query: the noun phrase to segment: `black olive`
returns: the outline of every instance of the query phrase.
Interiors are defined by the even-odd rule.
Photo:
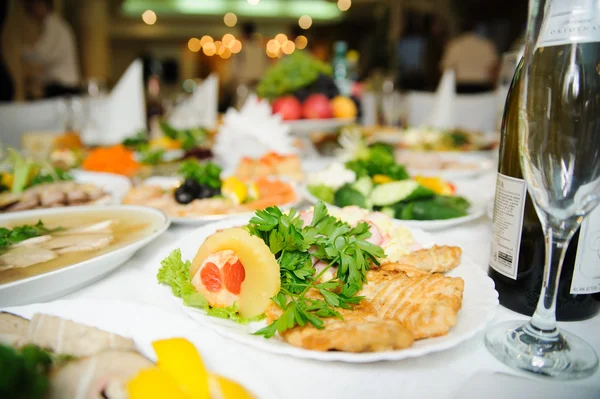
[[[183,188],[184,186],[184,190],[193,195],[197,197],[199,194],[201,190],[202,185],[197,181],[193,179],[186,179],[182,185]]]
[[[205,198],[211,198],[213,195],[214,197],[212,190],[209,186],[205,185],[199,185],[198,198],[202,199]]]
[[[175,199],[178,203],[183,204],[187,204],[193,201],[196,197],[193,193],[188,192],[184,186],[183,185],[179,187],[178,187],[175,192]]]

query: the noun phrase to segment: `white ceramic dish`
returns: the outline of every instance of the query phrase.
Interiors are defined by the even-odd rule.
[[[231,321],[208,316],[201,310],[185,306],[181,300],[173,296],[170,287],[164,287],[165,300],[173,300],[187,314],[202,325],[214,329],[217,333],[236,341],[266,352],[308,359],[362,363],[386,360],[397,360],[421,356],[433,352],[441,351],[452,347],[471,338],[485,327],[494,316],[498,305],[498,295],[494,288],[494,283],[487,275],[482,267],[463,254],[461,264],[447,275],[464,278],[465,284],[463,304],[457,324],[446,336],[417,341],[412,347],[404,350],[368,353],[322,352],[303,349],[292,346],[276,338],[266,339],[251,333],[264,326],[265,322],[252,323],[248,325],[240,325]],[[244,225],[244,219],[216,223],[199,228],[178,243],[175,247],[181,249],[183,260],[192,259],[203,241],[217,230],[228,227]],[[425,247],[432,246],[436,241],[434,237],[420,230],[412,230],[414,238]],[[167,254],[162,254],[153,261],[158,271],[159,263]]]
[[[283,121],[283,124],[289,126],[292,134],[299,136],[307,136],[313,133],[320,132],[329,132],[348,125],[355,123],[355,118],[331,118],[329,119],[304,119],[293,121]]]
[[[407,165],[408,172],[412,176],[420,175],[427,176],[439,177],[446,180],[465,179],[470,179],[495,170],[497,165],[493,157],[489,154],[477,152],[469,153],[443,152],[430,152],[401,150],[396,153],[396,159],[402,164],[402,157],[417,157],[421,158],[419,162],[426,165],[430,159],[430,164],[437,165],[441,162],[454,162],[465,165],[464,167],[441,169],[429,168],[417,168]]]
[[[205,354],[214,352],[214,346],[220,344],[219,337],[212,336],[198,328],[197,324],[182,315],[167,311],[157,307],[116,300],[98,300],[82,299],[80,300],[65,300],[1,309],[29,319],[36,313],[43,313],[61,317],[117,334],[133,338],[140,352],[151,360],[156,361],[156,356],[151,344],[155,340],[177,337],[185,338],[194,344],[203,358],[204,362],[209,370],[239,382],[251,392],[262,397],[279,397],[273,394],[273,388],[267,384],[264,378],[254,378],[252,373],[244,372],[254,366],[254,359],[235,352],[235,348],[221,345],[218,352],[223,355],[216,359]],[[233,362],[223,362],[223,358],[236,360]]]
[[[170,219],[175,224],[198,226],[204,225],[208,223],[224,220],[237,217],[249,217],[255,213],[254,211],[250,212],[224,214],[209,215],[194,217],[183,217],[171,216]],[[181,183],[180,179],[176,177],[158,176],[154,176],[145,180],[143,184],[154,185],[167,189],[178,187]],[[296,206],[301,201],[303,197],[296,184],[290,181],[286,181],[291,184],[296,194],[296,201],[279,206],[282,209],[287,209]]]
[[[75,181],[82,183],[89,183],[100,187],[112,195],[112,204],[119,204],[131,188],[131,183],[129,179],[123,176],[115,174],[107,173],[83,171],[84,170],[74,170],[70,172]]]
[[[12,282],[0,284],[0,306],[15,306],[30,303],[46,301],[62,296],[79,289],[103,277],[116,269],[133,256],[136,251],[156,238],[166,231],[170,223],[166,214],[162,211],[151,208],[139,206],[109,205],[105,206],[90,206],[55,208],[5,214],[0,216],[0,225],[15,220],[19,220],[49,216],[71,216],[90,212],[99,213],[106,213],[109,219],[111,212],[122,212],[125,208],[128,212],[139,213],[146,220],[152,224],[152,231],[134,242],[79,263],[38,275]]]
[[[439,220],[403,220],[395,219],[397,222],[409,227],[416,228],[428,231],[434,231],[456,226],[470,222],[479,218],[485,214],[485,206],[480,204],[468,196],[465,196],[471,202],[471,206],[465,216],[451,219]],[[301,190],[302,194],[307,201],[314,205],[320,200],[309,192],[306,186],[302,186]],[[325,204],[329,207],[334,208],[339,208],[331,204]],[[464,195],[459,191],[457,189],[458,195]]]

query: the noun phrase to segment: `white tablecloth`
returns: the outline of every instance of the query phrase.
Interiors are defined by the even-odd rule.
[[[324,363],[307,360],[302,360],[264,353],[221,337],[212,331],[198,325],[197,334],[211,344],[202,348],[204,357],[210,366],[222,369],[233,362],[249,361],[254,367],[245,369],[239,381],[265,380],[268,387],[264,392],[254,392],[261,398],[277,399],[282,398],[431,398],[442,399],[463,396],[466,383],[480,390],[482,395],[472,397],[500,398],[519,397],[507,393],[507,389],[519,389],[515,392],[524,392],[518,384],[536,383],[530,390],[536,394],[528,397],[556,398],[564,396],[564,383],[572,387],[573,397],[600,397],[600,372],[589,378],[579,382],[560,383],[537,379],[510,379],[508,386],[505,377],[493,373],[520,375],[497,361],[485,348],[482,333],[465,343],[446,351],[404,361],[364,364]],[[194,228],[172,226],[165,234],[140,251],[116,272],[94,284],[69,295],[62,299],[120,299],[159,307],[186,317],[173,301],[167,299],[164,290],[156,284],[157,255],[164,254],[175,248],[178,240],[192,232]],[[468,224],[435,233],[441,242],[459,246],[483,268],[487,268],[491,234],[491,220],[486,216]],[[561,327],[579,335],[589,343],[600,353],[600,316],[583,322],[559,323]],[[495,177],[491,175],[467,183],[475,193],[480,193],[483,198],[492,197]],[[494,323],[507,320],[527,318],[499,306]],[[486,378],[486,384],[475,385],[481,378]]]

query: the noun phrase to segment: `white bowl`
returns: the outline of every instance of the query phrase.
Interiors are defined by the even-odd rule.
[[[138,249],[146,245],[166,231],[170,223],[168,216],[162,211],[150,207],[117,205],[101,206],[90,206],[55,208],[12,213],[1,215],[0,220],[1,224],[15,220],[19,220],[50,216],[54,217],[63,215],[84,214],[90,212],[100,212],[109,214],[113,212],[127,210],[128,212],[141,213],[143,217],[154,225],[152,232],[127,245],[78,263],[42,274],[11,282],[0,285],[0,307],[7,306],[14,306],[46,301],[63,296],[86,286],[112,272],[132,257]]]

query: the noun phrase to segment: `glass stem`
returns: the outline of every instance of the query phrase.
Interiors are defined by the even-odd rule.
[[[547,333],[556,331],[556,301],[560,275],[566,251],[570,241],[571,235],[565,238],[554,235],[554,230],[550,227],[545,227],[545,242],[546,260],[544,269],[543,284],[536,310],[530,322],[532,326]]]

